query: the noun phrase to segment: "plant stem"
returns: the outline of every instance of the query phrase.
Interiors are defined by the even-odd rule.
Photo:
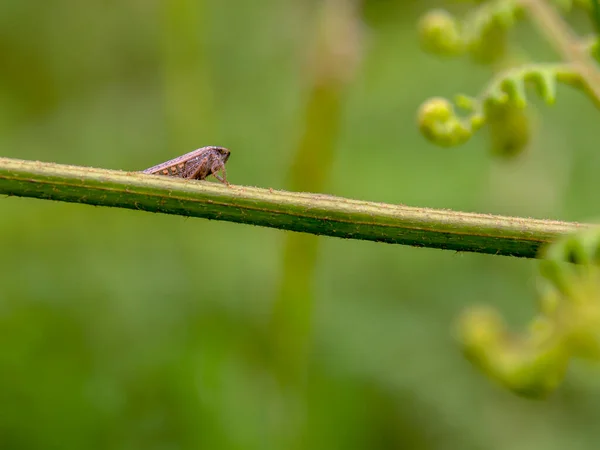
[[[361,61],[361,43],[360,0],[325,0],[317,7],[313,25],[306,28],[307,53],[310,71],[306,81],[306,103],[302,121],[302,133],[295,149],[286,185],[290,191],[313,192],[322,192],[330,179],[338,142],[348,84],[354,77]],[[274,348],[275,362],[275,371],[282,387],[290,388],[297,394],[307,388],[309,360],[312,332],[313,305],[315,301],[314,282],[320,244],[320,240],[315,236],[298,233],[287,233],[282,246],[282,269],[279,290],[273,305],[271,320],[272,330],[271,339]],[[296,445],[288,442],[279,447],[291,449]],[[292,441],[298,442],[298,436],[293,436]]]
[[[566,233],[589,226],[584,224],[459,212],[362,201],[318,194],[288,192],[245,186],[226,186],[222,184],[127,172],[12,159],[0,158],[0,194],[47,199],[86,204],[117,207],[249,224],[313,234],[451,250],[534,258],[541,246]]]

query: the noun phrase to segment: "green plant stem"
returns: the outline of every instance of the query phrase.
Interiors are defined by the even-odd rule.
[[[597,34],[600,34],[600,4],[599,0],[591,0],[592,10],[590,13],[591,18],[595,29]]]
[[[321,235],[443,249],[534,258],[541,246],[566,233],[589,226],[585,224],[460,212],[369,202],[317,194],[288,192],[245,186],[226,186],[222,184],[127,172],[12,159],[0,158],[0,194],[39,198],[94,205],[118,207],[186,216],[228,221]]]
[[[272,318],[272,340],[277,360],[277,372],[281,382],[299,389],[304,386],[306,380],[311,338],[314,297],[314,275],[318,257],[319,239],[315,236],[290,232],[282,244],[282,271],[279,292],[273,305]],[[322,191],[331,172],[341,116],[344,95],[338,83],[324,83],[313,87],[307,96],[308,100],[305,115],[305,129],[294,155],[291,172],[286,183],[288,189],[295,191]]]
[[[302,118],[302,133],[295,149],[286,185],[290,191],[321,192],[325,189],[331,177],[342,120],[348,84],[354,77],[361,61],[360,0],[325,0],[316,8],[315,21],[306,29],[307,55],[311,72],[306,81],[305,108]],[[288,233],[283,241],[281,279],[278,293],[273,303],[271,319],[271,341],[273,345],[274,371],[282,388],[301,400],[288,402],[290,417],[294,416],[294,409],[298,410],[297,425],[307,422],[302,398],[307,387],[312,336],[312,320],[315,301],[314,282],[319,253],[320,241],[316,236],[299,233]],[[276,446],[291,450],[298,447],[304,427],[292,425],[288,442],[282,442]]]

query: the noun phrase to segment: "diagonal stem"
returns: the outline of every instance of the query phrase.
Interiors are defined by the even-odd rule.
[[[521,4],[528,10],[530,17],[547,40],[559,53],[565,61],[573,65],[579,72],[589,92],[593,97],[596,104],[600,106],[600,72],[593,59],[580,44],[580,40],[556,11],[555,9],[544,0],[521,0]]]

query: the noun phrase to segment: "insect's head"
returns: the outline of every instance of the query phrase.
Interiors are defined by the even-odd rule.
[[[214,149],[218,154],[223,163],[226,163],[230,155],[230,151],[226,148],[222,147],[214,147]]]

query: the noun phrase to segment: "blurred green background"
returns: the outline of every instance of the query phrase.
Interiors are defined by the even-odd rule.
[[[563,386],[550,399],[538,402],[521,399],[489,382],[463,359],[452,337],[452,322],[465,307],[481,302],[497,306],[515,327],[522,326],[535,311],[535,261],[306,236],[312,255],[295,258],[293,238],[286,232],[221,222],[12,197],[0,198],[0,449],[510,449],[593,449],[600,436],[596,421],[600,408],[600,370],[592,366],[573,365]],[[0,156],[127,170],[140,170],[205,145],[222,145],[232,149],[227,175],[232,183],[284,189],[294,186],[317,186],[324,193],[372,201],[566,220],[593,220],[600,183],[596,111],[584,95],[560,87],[556,108],[538,107],[534,140],[527,152],[511,162],[489,157],[485,131],[461,148],[438,149],[419,136],[414,117],[419,106],[429,96],[479,92],[491,73],[464,60],[441,61],[420,52],[415,28],[420,15],[437,1],[366,0],[361,7],[356,62],[335,69],[343,80],[333,87],[332,113],[319,115],[319,101],[306,111],[319,80],[311,55],[317,36],[321,1],[283,0],[126,0],[56,1],[5,0],[0,3]],[[319,141],[319,132],[326,134],[327,162],[318,180],[297,180],[297,155]],[[520,26],[510,35],[538,61],[555,58],[528,26]],[[296,294],[286,315],[288,291]],[[287,358],[292,378],[279,362]],[[305,278],[293,279],[297,264]],[[298,309],[305,321],[293,322]]]

